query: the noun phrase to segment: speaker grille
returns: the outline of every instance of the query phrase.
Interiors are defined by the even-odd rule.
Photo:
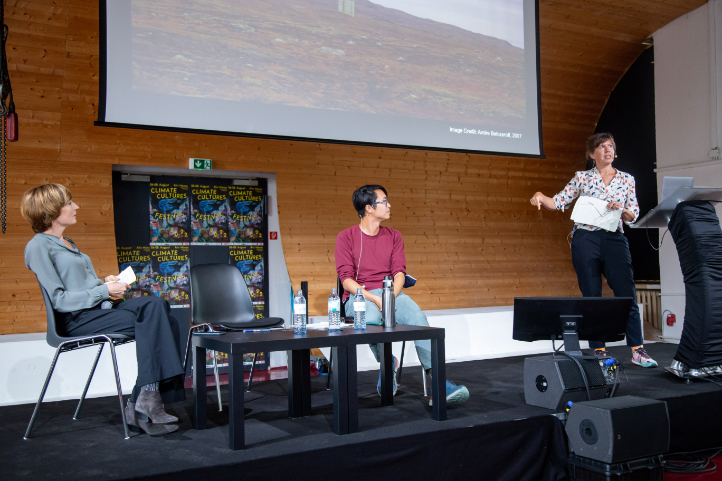
[[[569,359],[558,361],[557,365],[565,389],[570,390],[585,389],[585,384],[578,366],[575,362]],[[587,359],[580,360],[584,369],[590,388],[604,386],[606,382],[603,374],[597,360]]]

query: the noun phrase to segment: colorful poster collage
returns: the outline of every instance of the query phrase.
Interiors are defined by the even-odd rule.
[[[150,218],[150,247],[124,248],[123,257],[130,259],[139,281],[129,292],[127,296],[155,295],[169,300],[172,306],[189,306],[188,249],[172,251],[156,251],[148,250],[163,247],[173,248],[192,245],[219,246],[230,246],[230,263],[237,266],[244,276],[253,302],[256,318],[264,317],[265,295],[263,287],[264,273],[264,217],[265,201],[262,187],[252,186],[229,186],[195,183],[187,184],[154,182],[150,184],[149,210]],[[119,249],[119,266],[121,254]]]
[[[189,266],[189,247],[183,246],[143,246],[139,247],[117,247],[117,254],[119,272],[130,266],[134,270],[137,280],[125,294],[124,299],[153,295],[167,300],[172,308],[186,308],[190,306]]]
[[[264,205],[263,189],[259,187],[245,186],[225,186],[197,184],[188,185],[172,183],[151,183],[149,203],[151,245],[263,245],[265,233],[263,227]]]

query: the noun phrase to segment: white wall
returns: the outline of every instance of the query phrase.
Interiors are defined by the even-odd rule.
[[[654,34],[656,135],[658,193],[664,176],[687,176],[695,178],[695,186],[722,187],[722,163],[713,149],[722,146],[722,47],[722,1],[711,2],[669,23]],[[671,327],[664,325],[663,337],[678,340],[682,331],[685,301],[683,279],[675,245],[668,233],[660,250],[660,268],[662,291],[662,309],[676,313],[677,324]],[[722,209],[718,204],[717,212],[722,215]],[[666,230],[661,228],[660,237]]]

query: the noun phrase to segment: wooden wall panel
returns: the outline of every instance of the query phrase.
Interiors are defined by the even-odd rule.
[[[350,201],[352,190],[365,183],[380,183],[388,189],[394,215],[387,225],[401,230],[406,242],[408,271],[420,280],[410,293],[423,309],[510,305],[514,296],[554,296],[579,295],[566,237],[572,225],[566,214],[534,210],[527,201],[537,189],[553,195],[584,165],[582,150],[614,86],[643,49],[642,40],[670,21],[706,3],[702,0],[540,0],[541,76],[543,131],[547,159],[536,159],[258,139],[94,127],[98,109],[99,41],[97,0],[6,1],[6,22],[11,30],[6,51],[20,125],[20,141],[8,146],[8,232],[0,237],[0,334],[42,332],[46,328],[42,302],[34,276],[23,265],[23,248],[33,234],[19,213],[19,199],[26,189],[49,181],[68,185],[81,208],[78,223],[66,232],[92,259],[100,276],[116,273],[113,210],[122,215],[122,206],[112,206],[111,164],[123,164],[186,167],[188,157],[212,158],[217,169],[270,171],[278,173],[278,200],[284,251],[294,288],[306,279],[310,285],[310,314],[324,315],[326,296],[335,284],[334,249],[336,233],[358,221]]]

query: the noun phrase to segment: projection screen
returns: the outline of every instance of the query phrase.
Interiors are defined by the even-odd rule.
[[[535,0],[247,0],[114,0],[101,2],[101,80],[98,125],[229,134],[235,135],[533,156],[542,156],[538,63],[538,6]]]

